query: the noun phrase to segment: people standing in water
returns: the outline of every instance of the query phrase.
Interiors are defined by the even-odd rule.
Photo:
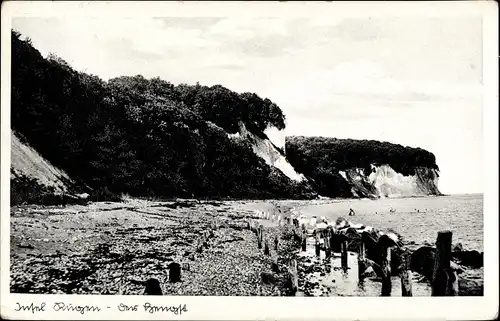
[[[355,214],[354,210],[351,208],[350,207],[349,216],[354,216]]]

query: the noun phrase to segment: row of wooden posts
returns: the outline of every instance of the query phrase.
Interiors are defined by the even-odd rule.
[[[262,248],[264,244],[264,254],[266,255],[270,255],[270,252],[269,239],[264,237],[264,234],[263,225],[261,224],[257,226],[253,225],[249,222],[248,225],[248,229],[253,230],[257,237],[257,243],[258,249],[262,249]],[[277,237],[275,236],[273,241],[274,245],[274,248],[277,252],[278,248],[278,245],[279,241]]]
[[[432,290],[432,296],[454,296],[458,295],[458,279],[456,270],[451,267],[452,235],[452,231],[443,231],[438,233],[436,245],[434,272],[431,284]],[[388,242],[384,242],[385,244],[381,246],[383,255],[379,263],[379,268],[382,272],[382,283],[381,296],[390,296],[392,291],[391,270],[391,249],[395,244],[392,245]],[[412,296],[412,274],[410,265],[411,259],[411,253],[406,249],[401,256],[400,276],[401,282],[402,296]],[[332,256],[331,241],[332,232],[329,228],[315,232],[315,253],[319,257],[321,249],[321,240],[323,237],[323,248],[327,259]],[[358,251],[358,277],[361,282],[364,278],[365,272],[368,267],[377,263],[367,260],[364,240],[360,239]],[[347,237],[341,241],[341,268],[345,273],[348,269],[348,241]],[[307,234],[305,226],[301,225],[301,250],[306,252],[306,242]]]
[[[440,231],[437,235],[433,274],[431,282],[431,296],[458,296],[458,278],[456,269],[452,268],[452,231]],[[392,291],[391,272],[391,245],[382,246],[382,251],[383,255],[380,266],[382,273],[382,296],[390,296]],[[402,296],[412,296],[412,274],[410,265],[411,259],[411,251],[405,250],[401,256],[400,275]],[[366,268],[366,263],[363,241],[361,243],[358,255],[359,275],[361,276]]]
[[[432,292],[432,296],[454,296],[458,295],[458,279],[456,270],[452,268],[451,258],[452,244],[452,231],[440,231],[437,235],[434,270],[431,284]],[[378,263],[371,261],[366,258],[366,253],[365,244],[362,238],[359,243],[358,254],[358,275],[359,281],[363,280],[367,268],[371,265],[378,265],[380,271],[382,271],[382,283],[381,296],[390,296],[392,291],[391,268],[391,253],[392,249],[396,244],[387,241],[387,238],[381,237],[379,240],[383,255]],[[400,277],[401,282],[402,296],[412,296],[412,274],[410,265],[411,259],[411,253],[406,249],[401,256]],[[318,257],[321,251],[321,239],[323,239],[323,248],[327,259],[331,258],[332,254],[332,246],[331,241],[333,233],[331,229],[322,229],[315,232],[315,252]],[[261,224],[257,226],[248,222],[248,228],[253,229],[257,236],[258,249],[264,248],[264,255],[270,255],[268,238],[264,238],[263,225]],[[348,236],[341,241],[341,268],[345,273],[348,269]],[[297,260],[291,260],[288,267],[291,275],[293,287],[296,290],[298,286],[297,267]],[[307,243],[307,232],[306,227],[303,223],[300,227],[300,242],[302,251],[306,251]],[[297,236],[298,221],[286,216],[284,218],[285,225],[293,225],[293,233]],[[274,249],[278,250],[278,240],[275,236],[274,243]]]
[[[257,225],[257,221],[248,221],[247,225],[248,229],[253,231],[257,237],[257,245],[258,249],[262,249],[264,246],[264,254],[270,256],[270,242],[269,238],[264,237],[264,230],[262,224]],[[295,295],[298,289],[298,282],[297,259],[291,259],[288,264],[289,279],[290,285],[291,295]],[[288,216],[284,215],[283,220],[277,220],[280,226],[282,222],[286,226],[292,224],[292,219]],[[274,250],[278,252],[279,240],[276,235],[273,240],[274,246]],[[267,214],[265,218],[276,220],[277,216],[275,215]],[[277,265],[277,256],[273,262],[276,267]],[[304,241],[305,239],[305,233],[304,235]]]

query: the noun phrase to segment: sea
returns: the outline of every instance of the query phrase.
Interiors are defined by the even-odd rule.
[[[391,229],[402,235],[404,243],[413,245],[406,247],[415,249],[423,245],[434,245],[439,231],[448,230],[453,232],[453,244],[461,243],[464,250],[475,250],[483,252],[483,194],[478,194],[428,197],[397,198],[389,198],[374,200],[363,199],[349,200],[335,200],[325,204],[321,204],[300,206],[299,212],[307,216],[324,216],[329,221],[334,221],[339,217],[343,217],[354,223],[360,223],[382,230]],[[356,269],[345,273],[331,273],[317,279],[331,289],[328,296],[379,296],[381,289],[381,283],[367,280],[363,283],[358,283],[356,257],[351,255],[348,258],[350,267]],[[484,276],[484,268],[467,270],[460,276],[460,280],[466,280],[479,284],[483,284]],[[431,296],[431,288],[427,282],[416,281],[419,277],[413,274],[413,296]],[[398,276],[392,276],[392,296],[401,296],[401,283]],[[315,256],[312,243],[307,252],[302,254],[310,257],[314,260]],[[333,266],[340,268],[340,259],[333,261]],[[354,216],[348,216],[351,207],[355,212]]]
[[[387,198],[375,200],[366,199],[334,200],[327,204],[304,206],[300,208],[300,212],[308,216],[324,216],[329,220],[335,221],[338,217],[343,217],[352,222],[359,223],[379,229],[392,229],[401,235],[405,241],[418,245],[429,244],[434,244],[439,231],[448,230],[453,232],[453,244],[461,243],[465,250],[472,250],[483,251],[483,194],[466,194],[462,195],[452,195],[425,197],[397,198]],[[348,216],[351,207],[355,212],[355,216]]]

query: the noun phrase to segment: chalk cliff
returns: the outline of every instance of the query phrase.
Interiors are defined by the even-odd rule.
[[[294,181],[301,182],[305,180],[304,175],[296,172],[292,165],[288,161],[282,151],[280,151],[278,146],[285,147],[285,138],[283,134],[282,141],[275,138],[273,142],[268,138],[263,138],[258,136],[247,130],[244,124],[241,122],[239,123],[240,129],[238,134],[229,135],[232,137],[240,137],[246,139],[251,143],[254,153],[265,161],[267,165],[271,166],[279,170],[289,178]],[[279,132],[277,129],[271,128],[275,132]]]
[[[292,136],[286,138],[286,157],[298,172],[304,174],[320,195],[330,197],[354,197],[369,198],[392,197],[407,197],[433,195],[441,195],[438,186],[439,170],[433,154],[420,148],[406,147],[396,144],[367,140],[340,139],[325,137],[314,137]]]
[[[415,168],[415,174],[406,176],[397,172],[388,165],[376,166],[372,164],[372,170],[367,176],[363,169],[357,168],[349,169],[339,172],[350,185],[353,196],[358,197],[383,198],[388,197],[405,197],[435,195],[440,195],[438,187],[438,179],[439,175],[437,170],[424,167]]]

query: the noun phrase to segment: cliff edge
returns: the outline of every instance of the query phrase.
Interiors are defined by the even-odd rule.
[[[286,140],[286,156],[297,171],[306,176],[320,195],[330,197],[349,197],[372,198],[397,197],[410,197],[436,195],[442,195],[438,189],[439,171],[433,154],[420,148],[406,147],[396,144],[371,140],[359,140],[318,137],[288,136]]]

